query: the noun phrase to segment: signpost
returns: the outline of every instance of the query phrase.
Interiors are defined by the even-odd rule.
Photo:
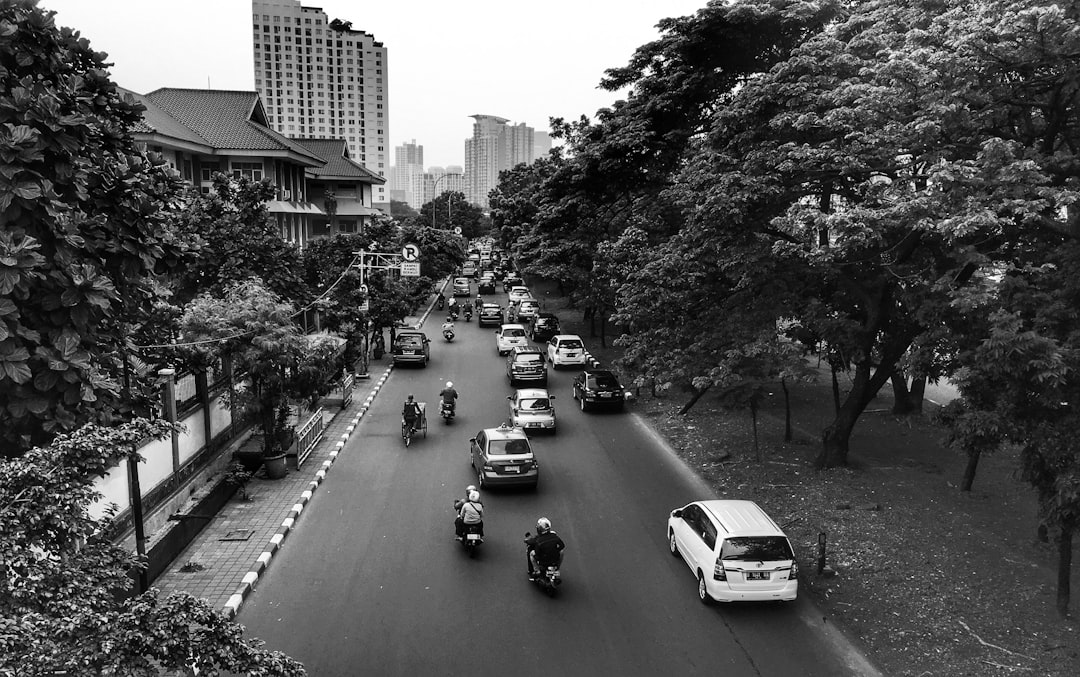
[[[414,262],[418,260],[420,253],[419,247],[416,244],[410,243],[404,246],[402,250],[402,258],[407,262]]]
[[[420,262],[411,262],[407,261],[400,264],[400,273],[402,277],[418,277],[420,274]]]

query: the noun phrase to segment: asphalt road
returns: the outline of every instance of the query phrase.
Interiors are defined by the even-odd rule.
[[[860,675],[857,661],[806,603],[704,607],[696,598],[696,581],[684,563],[668,554],[664,531],[669,510],[710,494],[706,488],[629,413],[580,413],[571,395],[572,371],[551,372],[549,388],[557,397],[558,434],[532,438],[541,466],[540,490],[484,490],[487,540],[474,560],[453,539],[452,499],[475,479],[468,464],[468,438],[506,419],[508,387],[503,360],[495,354],[493,329],[459,321],[457,339],[450,345],[441,339],[437,312],[425,325],[432,342],[432,362],[426,369],[396,368],[298,523],[237,618],[254,635],[303,662],[311,675],[705,675]],[[522,537],[544,514],[567,543],[563,584],[558,598],[550,599],[526,580]],[[429,403],[429,430],[406,450],[399,436],[400,404],[410,392]],[[447,379],[461,392],[457,420],[448,426],[437,417],[437,394]]]

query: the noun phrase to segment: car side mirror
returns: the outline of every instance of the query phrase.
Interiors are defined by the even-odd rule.
[[[507,396],[506,400],[511,400],[514,398],[511,396]]]
[[[549,395],[548,399],[551,400],[553,400],[557,398],[555,395]]]
[[[682,516],[682,511],[681,509],[677,509],[672,512],[672,516],[676,518],[681,518]]]

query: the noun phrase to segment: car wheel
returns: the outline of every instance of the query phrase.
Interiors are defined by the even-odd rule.
[[[698,593],[699,601],[706,605],[710,605],[713,601],[708,592],[704,576],[700,570],[697,572],[698,582]]]
[[[485,487],[486,485],[484,477],[484,473],[482,469],[477,471],[478,487]]]
[[[680,555],[673,530],[669,529],[669,550],[672,555],[678,558]]]
[[[586,401],[583,395],[579,400],[580,408],[582,412],[586,412]]]

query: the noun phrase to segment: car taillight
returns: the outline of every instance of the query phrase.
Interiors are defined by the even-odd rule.
[[[726,572],[723,565],[721,558],[717,556],[714,566],[713,579],[719,581],[726,581]]]
[[[799,570],[799,566],[796,561],[792,561],[789,577],[789,580],[795,580],[798,578]]]

